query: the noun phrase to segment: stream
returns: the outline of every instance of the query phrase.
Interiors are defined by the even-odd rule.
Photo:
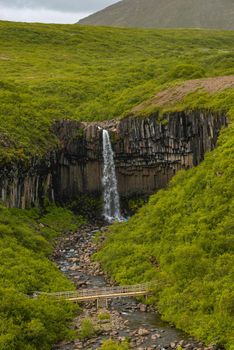
[[[203,344],[197,342],[171,325],[161,320],[160,316],[154,308],[145,305],[133,298],[112,299],[108,303],[108,310],[97,310],[96,303],[90,302],[82,305],[82,311],[74,321],[74,328],[79,329],[82,321],[86,318],[92,319],[93,322],[99,326],[100,330],[93,338],[82,341],[78,339],[69,343],[64,342],[57,345],[53,350],[76,350],[80,349],[85,350],[98,349],[104,340],[111,338],[119,342],[126,338],[130,339],[131,348],[135,350],[170,349],[175,349],[180,345],[186,349],[203,349]],[[102,271],[99,264],[91,260],[91,256],[96,252],[97,248],[92,238],[97,231],[106,231],[106,226],[97,226],[95,227],[90,225],[84,227],[75,233],[69,233],[60,240],[54,253],[54,260],[60,269],[67,277],[73,281],[78,289],[98,288],[112,285]],[[100,313],[109,315],[108,319],[100,320]]]

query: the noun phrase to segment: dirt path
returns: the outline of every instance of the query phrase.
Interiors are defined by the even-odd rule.
[[[171,106],[181,101],[189,94],[198,90],[204,91],[210,93],[208,94],[213,94],[224,90],[228,88],[234,88],[234,75],[230,76],[226,76],[198,79],[188,80],[176,86],[162,91],[157,94],[149,100],[133,108],[132,113],[136,114],[140,112],[146,108],[152,106],[157,106],[162,107]]]

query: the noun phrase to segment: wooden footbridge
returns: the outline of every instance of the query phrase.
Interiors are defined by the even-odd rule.
[[[50,297],[54,299],[63,300],[74,302],[82,302],[97,301],[97,306],[103,302],[107,304],[108,300],[116,298],[135,297],[143,296],[147,296],[150,292],[152,285],[153,284],[148,283],[142,284],[127,286],[119,286],[109,287],[90,289],[86,289],[68,292],[44,293],[46,292],[34,292],[33,297],[36,298],[39,296],[45,296]]]

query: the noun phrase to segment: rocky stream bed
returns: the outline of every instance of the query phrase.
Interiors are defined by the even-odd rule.
[[[201,342],[197,342],[184,333],[167,323],[162,321],[157,311],[152,307],[147,306],[132,298],[125,298],[123,299],[116,299],[108,301],[108,310],[101,309],[97,310],[95,303],[91,302],[82,305],[82,311],[74,321],[73,327],[78,330],[83,320],[89,318],[97,326],[97,333],[91,338],[82,341],[78,339],[72,342],[68,343],[63,342],[57,345],[53,350],[91,350],[98,349],[104,340],[111,338],[119,342],[129,338],[131,349],[138,350],[150,350],[177,349],[178,347],[189,350],[213,350],[213,347],[206,348]],[[97,262],[93,262],[91,257],[97,249],[93,237],[97,231],[105,232],[106,226],[101,225],[95,226],[86,226],[75,233],[69,233],[59,241],[56,249],[54,253],[54,260],[65,275],[74,282],[78,289],[98,288],[112,285],[111,283],[101,270],[100,266]],[[100,315],[108,315],[108,317],[100,317]]]

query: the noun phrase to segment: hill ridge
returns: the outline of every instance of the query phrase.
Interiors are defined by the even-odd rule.
[[[234,29],[234,0],[174,0],[122,0],[79,21],[78,24],[87,25],[109,26],[120,27],[172,28],[199,28],[222,29]]]

